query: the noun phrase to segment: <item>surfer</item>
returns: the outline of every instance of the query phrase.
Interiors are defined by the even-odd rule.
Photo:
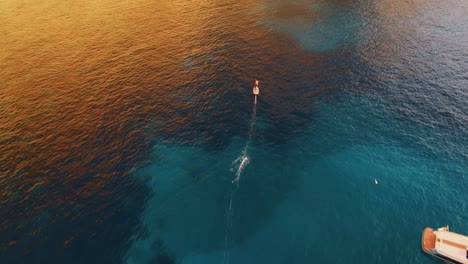
[[[259,95],[259,89],[258,84],[259,86],[259,81],[257,80],[255,80],[255,83],[253,89],[253,94],[255,95]]]

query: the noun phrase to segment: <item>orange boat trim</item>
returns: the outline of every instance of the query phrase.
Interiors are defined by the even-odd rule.
[[[433,229],[429,228],[426,228],[423,233],[423,238],[422,240],[423,244],[422,246],[425,251],[430,251],[434,249],[435,249],[436,236],[435,235],[433,232]]]

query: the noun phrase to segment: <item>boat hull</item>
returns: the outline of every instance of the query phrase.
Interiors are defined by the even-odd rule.
[[[460,262],[460,261],[450,258],[450,257],[443,254],[436,249],[436,241],[440,240],[437,236],[433,229],[431,228],[425,228],[421,240],[421,245],[424,252],[447,263],[460,264],[467,264],[468,262],[468,250],[467,253],[467,261]]]

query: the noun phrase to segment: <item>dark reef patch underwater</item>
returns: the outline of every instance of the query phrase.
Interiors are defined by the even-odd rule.
[[[468,235],[468,35],[468,5],[462,0],[436,1],[379,1],[273,0],[251,1],[96,1],[81,0],[70,3],[32,1],[26,4],[9,0],[0,2],[0,255],[0,263],[155,263],[159,264],[266,263],[434,263],[420,248],[421,231],[427,226],[435,228],[449,224],[453,230]],[[252,82],[256,78],[260,79],[261,93],[253,109]]]

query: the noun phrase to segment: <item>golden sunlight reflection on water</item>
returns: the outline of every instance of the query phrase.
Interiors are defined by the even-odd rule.
[[[147,1],[77,1],[73,2],[47,1],[17,2],[4,0],[0,5],[0,80],[0,142],[2,149],[0,153],[0,215],[9,217],[0,227],[0,232],[5,235],[0,246],[3,252],[14,246],[23,254],[34,251],[32,244],[39,239],[51,239],[60,245],[71,247],[79,229],[66,230],[55,238],[48,238],[44,230],[50,225],[55,228],[60,223],[78,223],[90,215],[90,225],[96,228],[109,221],[116,212],[113,206],[116,200],[125,198],[125,186],[134,184],[124,176],[149,160],[153,141],[161,136],[186,142],[211,141],[223,145],[228,139],[220,135],[242,131],[233,120],[240,120],[242,113],[235,110],[243,107],[243,86],[260,72],[271,73],[262,75],[265,86],[275,87],[264,93],[265,100],[282,97],[270,114],[277,119],[285,118],[298,107],[314,108],[293,94],[284,93],[289,81],[275,82],[275,74],[290,75],[294,79],[315,79],[328,54],[306,54],[286,36],[275,39],[267,29],[257,27],[250,7],[255,6],[254,2],[222,4],[211,1],[161,1],[154,3]],[[309,91],[309,96],[327,87],[320,87],[315,91]],[[307,65],[306,71],[299,71],[300,65]],[[19,226],[15,219],[22,219]]]

